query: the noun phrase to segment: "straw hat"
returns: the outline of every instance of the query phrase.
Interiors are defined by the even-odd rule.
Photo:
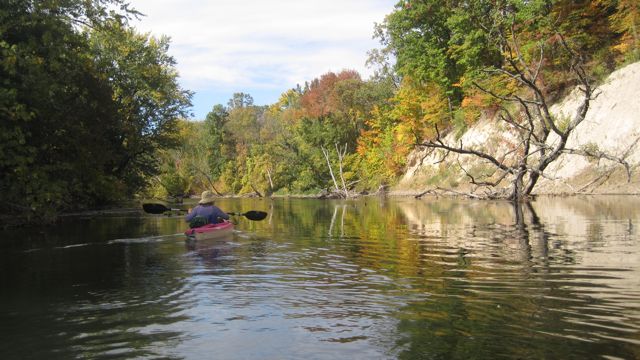
[[[201,199],[199,202],[199,204],[209,204],[214,202],[214,194],[210,191],[204,191],[203,193],[202,191]]]

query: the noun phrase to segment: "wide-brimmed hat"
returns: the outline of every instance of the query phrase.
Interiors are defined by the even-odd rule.
[[[215,199],[214,198],[214,194],[210,191],[203,191],[201,195],[201,199],[199,202],[199,204],[204,204],[213,203]]]

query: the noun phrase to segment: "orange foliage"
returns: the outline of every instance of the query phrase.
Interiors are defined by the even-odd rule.
[[[319,117],[327,115],[340,109],[340,100],[336,91],[336,86],[339,82],[352,79],[361,80],[360,74],[353,70],[344,70],[337,74],[330,72],[323,75],[318,79],[314,79],[309,86],[309,88],[302,97],[300,102],[302,107],[307,115],[313,117]]]

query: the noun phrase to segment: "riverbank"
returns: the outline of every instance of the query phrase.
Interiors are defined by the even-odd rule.
[[[39,225],[51,225],[68,218],[80,218],[84,217],[89,218],[108,217],[132,215],[138,215],[144,213],[141,206],[129,203],[121,206],[115,206],[107,208],[81,210],[65,212],[53,215],[46,218],[37,218],[21,214],[12,215],[10,214],[0,214],[0,230],[21,227]]]
[[[619,194],[640,194],[640,175],[637,170],[640,159],[640,106],[640,61],[626,66],[614,72],[598,86],[585,119],[568,138],[567,147],[596,154],[606,154],[610,156],[597,158],[569,153],[563,154],[546,169],[544,175],[534,189],[533,194],[542,195]],[[427,149],[413,151],[409,158],[407,172],[390,192],[404,194],[431,191],[445,193],[444,189],[467,193],[481,194],[484,188],[471,185],[467,171],[474,175],[491,173],[492,167],[479,158],[451,154],[443,160],[443,154]],[[455,135],[448,136],[446,142],[476,147],[480,150],[495,154],[496,159],[512,151],[509,141],[505,141],[505,128],[500,120],[485,117],[480,119],[458,139],[454,139]],[[566,118],[577,112],[580,103],[577,89],[552,107],[551,111],[555,117]],[[502,181],[505,187],[509,185],[507,181]],[[619,159],[628,164],[627,168]],[[553,146],[553,138],[549,145]]]

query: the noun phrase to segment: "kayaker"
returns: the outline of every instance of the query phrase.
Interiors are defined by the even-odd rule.
[[[194,208],[186,215],[185,220],[190,223],[194,218],[198,217],[202,217],[206,219],[207,223],[219,223],[223,221],[229,219],[229,215],[214,205],[214,194],[210,191],[204,191],[201,195],[201,199],[198,205]]]

